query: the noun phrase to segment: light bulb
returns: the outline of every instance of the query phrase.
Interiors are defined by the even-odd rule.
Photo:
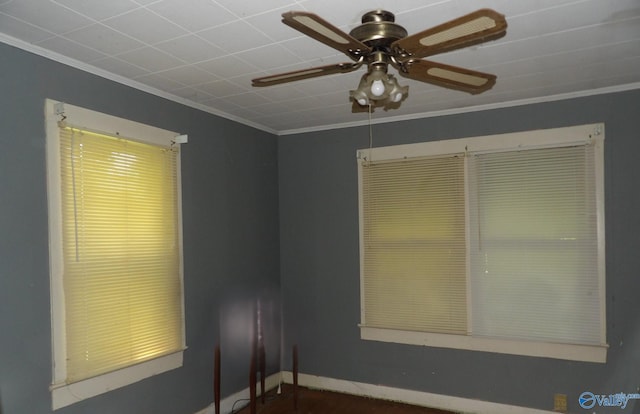
[[[362,106],[366,106],[367,104],[367,100],[364,98],[361,98],[357,99],[358,104]]]
[[[394,94],[392,98],[392,101],[395,102],[400,102],[402,98],[402,93],[398,92],[399,93]]]
[[[371,85],[371,91],[372,95],[376,96],[380,96],[384,94],[385,90],[385,86],[381,80],[374,80]]]

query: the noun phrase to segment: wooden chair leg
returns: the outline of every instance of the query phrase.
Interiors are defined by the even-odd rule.
[[[266,367],[266,363],[265,359],[266,359],[264,344],[263,345],[262,336],[259,347],[259,358],[260,380],[261,403],[265,405],[265,383]]]
[[[220,388],[221,376],[220,345],[216,345],[214,353],[214,398],[215,414],[220,414],[220,397],[221,399]]]
[[[293,392],[294,408],[297,412],[298,406],[298,350],[297,345],[293,345]]]
[[[257,410],[256,403],[256,359],[255,350],[252,350],[250,365],[249,385],[250,389],[250,414],[256,414],[256,408]]]
[[[256,414],[256,387],[257,375],[256,373],[257,367],[259,332],[260,304],[257,300],[254,310],[253,321],[253,335],[251,343],[250,370],[249,380],[250,382],[249,386],[250,392],[250,414]]]

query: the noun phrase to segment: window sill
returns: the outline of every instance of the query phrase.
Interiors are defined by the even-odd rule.
[[[141,380],[182,366],[183,358],[183,351],[174,353],[139,364],[95,377],[70,384],[54,384],[50,386],[52,397],[52,409],[55,410],[130,384],[137,382]]]
[[[426,346],[498,353],[529,356],[598,363],[606,363],[608,345],[580,345],[505,339],[497,338],[474,337],[470,336],[419,332],[376,328],[361,326],[361,339],[368,340]]]

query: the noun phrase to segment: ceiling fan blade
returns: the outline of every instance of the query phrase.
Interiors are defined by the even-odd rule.
[[[261,87],[268,86],[290,82],[311,78],[340,73],[347,73],[356,70],[362,65],[362,61],[354,63],[343,63],[312,68],[294,71],[273,75],[257,78],[252,80],[252,86],[257,87]]]
[[[495,75],[480,72],[467,69],[424,60],[415,60],[407,62],[403,69],[399,73],[404,76],[415,80],[424,82],[451,89],[467,92],[473,94],[478,94],[483,92],[492,88],[496,81]]]
[[[469,14],[437,26],[395,41],[391,46],[393,50],[401,60],[424,57],[446,52],[500,38],[506,34],[507,23],[504,16],[490,9],[481,9]]]
[[[344,53],[353,59],[358,60],[360,56],[371,52],[371,48],[313,13],[298,11],[291,11],[283,14],[283,23],[335,49]]]

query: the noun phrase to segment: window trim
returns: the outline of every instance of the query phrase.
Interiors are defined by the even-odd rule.
[[[604,227],[604,123],[475,137],[362,149],[357,150],[358,176],[360,277],[361,322],[360,327],[361,339],[426,346],[468,350],[602,363],[606,362],[608,346],[606,342],[605,240]],[[424,332],[418,332],[365,326],[364,267],[364,249],[362,164],[368,160],[388,160],[471,152],[478,153],[569,146],[590,143],[595,144],[595,183],[597,240],[598,248],[597,254],[600,303],[600,331],[601,345],[568,344],[539,341],[532,341]],[[467,280],[469,277],[469,261],[467,256]],[[468,195],[468,184],[465,180],[465,191]],[[467,238],[469,232],[467,219]]]
[[[58,121],[64,116],[76,126],[85,129],[125,137],[136,137],[139,141],[168,146],[180,146],[174,139],[180,134],[49,99],[45,100],[45,118],[49,231],[49,243],[52,352],[52,382],[50,388],[52,399],[52,409],[55,410],[103,393],[182,366],[183,362],[183,352],[186,348],[184,314],[184,292],[181,298],[182,324],[182,350],[165,356],[70,384],[66,383],[66,350],[64,292],[62,280],[63,276],[61,192],[59,134]],[[176,158],[177,183],[179,259],[179,276],[182,293],[184,291],[183,270],[182,207],[180,153]]]

